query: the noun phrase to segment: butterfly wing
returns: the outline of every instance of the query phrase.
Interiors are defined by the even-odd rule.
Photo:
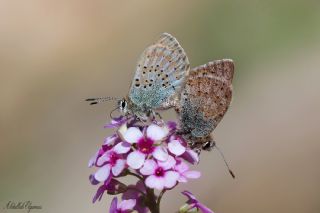
[[[186,82],[185,86],[181,93],[179,108],[180,120],[182,131],[191,133],[192,137],[206,137],[212,132],[221,120],[226,112],[230,104],[232,96],[232,80],[234,72],[234,64],[232,60],[226,59],[221,60],[217,60],[195,68],[191,70]]]
[[[164,33],[160,37],[158,41],[145,49],[139,59],[134,77],[130,90],[129,95],[130,100],[138,107],[144,109],[156,109],[173,107],[167,102],[175,96],[182,87],[189,70],[189,62],[185,52],[176,39],[168,33]]]

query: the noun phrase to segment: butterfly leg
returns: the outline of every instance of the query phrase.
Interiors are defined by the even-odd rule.
[[[159,125],[162,126],[164,126],[165,123],[163,119],[162,118],[161,114],[159,112],[152,110],[150,110],[150,116],[149,116],[152,122],[154,122]],[[158,121],[157,122],[156,117],[159,117],[160,121]]]

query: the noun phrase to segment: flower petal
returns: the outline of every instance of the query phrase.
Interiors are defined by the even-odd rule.
[[[112,151],[108,151],[106,152],[101,156],[99,157],[96,164],[98,165],[96,166],[101,166],[110,160],[110,152]]]
[[[107,124],[103,127],[106,128],[114,128],[119,127],[128,120],[127,119],[125,116],[119,116],[121,117],[114,118],[110,121],[112,122]]]
[[[153,154],[152,154],[154,158],[160,161],[165,161],[167,160],[169,155],[166,149],[162,146],[157,146],[153,152]]]
[[[126,164],[126,160],[120,159],[119,158],[116,162],[116,163],[112,168],[112,172],[114,176],[118,176],[124,169]]]
[[[90,181],[92,185],[96,185],[100,183],[100,182],[96,180],[94,175],[91,174],[89,177],[89,181]]]
[[[181,175],[180,176],[178,179],[178,182],[186,183],[187,182],[187,178]]]
[[[168,143],[168,145],[169,151],[175,155],[178,156],[182,155],[186,150],[186,146],[185,148],[178,140],[174,140]]]
[[[136,200],[134,199],[128,199],[130,200],[125,200],[121,201],[119,205],[118,204],[118,209],[123,210],[121,211],[129,210],[133,209],[136,204]]]
[[[150,175],[154,174],[155,170],[157,167],[157,163],[153,160],[146,160],[143,166],[140,170],[140,173],[144,175]]]
[[[183,175],[187,178],[196,179],[200,177],[201,175],[202,174],[198,171],[185,171]]]
[[[130,167],[134,169],[138,169],[141,168],[144,163],[146,155],[138,151],[133,151],[135,152],[131,152],[128,156],[127,159],[127,163]]]
[[[177,124],[173,121],[168,121],[167,123],[167,127],[168,127],[170,131],[175,131],[177,126]]]
[[[164,188],[165,180],[163,177],[158,177],[154,175],[150,175],[152,176],[147,177],[145,181],[145,184],[150,188],[159,189],[157,190],[162,190]]]
[[[153,124],[151,124],[147,129],[147,137],[155,141],[157,141],[161,140],[166,136],[168,132],[166,131],[162,128],[157,125]]]
[[[131,148],[131,144],[127,142],[121,142],[117,144],[113,149],[115,152],[119,154],[123,154],[129,152],[129,151]]]
[[[88,167],[91,167],[95,165],[96,160],[98,156],[99,151],[97,151],[94,156],[91,157],[88,163]]]
[[[113,134],[115,135],[110,136],[106,138],[105,137],[104,144],[105,145],[110,145],[117,139],[117,135]]]
[[[167,188],[171,188],[175,186],[180,175],[179,174],[179,173],[173,171],[170,171],[166,172],[164,177],[165,181],[165,187]]]
[[[98,189],[94,197],[93,198],[92,202],[94,203],[98,200],[100,201],[106,189],[106,185],[101,185]]]
[[[124,134],[123,136],[124,140],[132,144],[132,143],[136,143],[142,136],[143,138],[143,135],[141,131],[136,127],[130,127]]]
[[[177,161],[179,162],[175,165],[174,170],[175,170],[181,174],[189,170],[189,166],[185,163],[182,161]]]
[[[110,206],[109,213],[117,213],[117,197],[114,197],[112,201]]]
[[[123,183],[113,178],[110,178],[109,184],[107,181],[109,180],[105,181],[106,189],[107,190],[109,195],[116,195],[122,193],[124,193],[128,189],[126,185]]]
[[[123,138],[123,136],[128,129],[127,126],[127,124],[125,123],[121,125],[117,131],[119,136],[122,138]]]
[[[100,182],[104,181],[109,177],[110,173],[110,165],[108,164],[106,164],[97,171],[94,176],[95,179]]]
[[[181,157],[192,164],[198,164],[199,162],[199,155],[194,151],[190,149],[187,149],[186,151]]]
[[[161,161],[158,162],[158,165],[164,169],[165,170],[166,170],[170,169],[174,167],[176,163],[176,161],[173,157],[169,155],[167,160],[163,162]]]

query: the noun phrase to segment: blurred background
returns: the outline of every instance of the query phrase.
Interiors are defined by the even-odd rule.
[[[320,213],[320,133],[319,129],[320,117],[320,2],[315,0],[290,0],[276,1],[248,0],[236,1],[220,0],[194,1],[178,0],[174,1],[164,0],[153,1],[145,0],[132,1],[40,0],[21,1],[15,0],[0,0],[0,144],[0,213],[8,201],[32,201],[34,205],[42,205],[43,209],[34,212],[108,212],[111,196],[104,196],[101,202],[92,204],[91,200],[97,188],[89,184],[88,177],[94,170],[87,168],[87,162],[110,133],[102,127],[109,119],[109,111],[115,107],[113,102],[92,107],[83,101],[86,97],[107,96],[121,97],[127,94],[135,69],[137,59],[146,46],[155,41],[162,32],[168,32],[176,36],[187,53],[192,66],[203,64],[214,59],[231,58],[235,61],[234,96],[231,108],[214,133],[216,141],[225,155],[236,175],[235,181],[230,177],[217,151],[203,153],[198,168],[202,173],[202,178],[183,185],[167,193],[162,203],[162,212],[175,212],[186,199],[179,193],[184,189],[190,190],[204,203],[218,213],[267,213],[271,212],[294,213]],[[172,111],[165,113],[166,119],[175,119]],[[7,212],[22,212],[9,209]]]

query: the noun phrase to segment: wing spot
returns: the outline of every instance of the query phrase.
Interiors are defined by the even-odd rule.
[[[135,84],[136,87],[139,87],[141,85],[139,84]]]

